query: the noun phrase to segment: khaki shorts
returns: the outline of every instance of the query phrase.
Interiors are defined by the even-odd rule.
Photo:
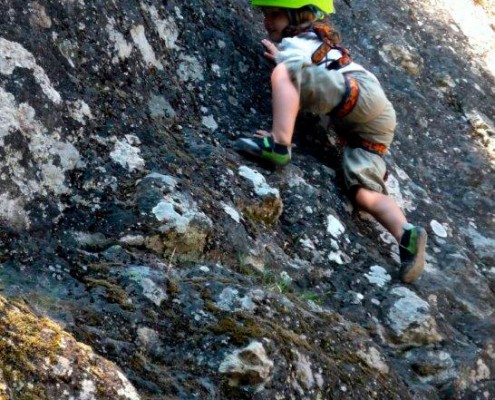
[[[377,78],[371,73],[367,71],[358,71],[349,73],[358,82],[360,89],[359,99],[353,111],[345,118],[335,121],[335,127],[341,136],[350,138],[355,135],[363,139],[388,146],[392,142],[396,125],[396,116],[394,108],[386,96]],[[306,65],[302,63],[293,62],[286,64],[291,78],[300,94],[301,109],[315,114],[324,115],[330,112],[335,106],[339,104],[345,91],[345,80],[342,73],[313,65]],[[386,173],[386,165],[382,157],[360,148],[351,148],[346,146],[343,155],[343,167],[345,184],[348,190],[358,186],[374,191],[387,194],[384,178]]]
[[[349,191],[356,187],[362,187],[379,193],[388,194],[384,179],[386,174],[386,165],[382,157],[378,155],[360,148],[351,148],[346,146],[344,149],[342,162],[343,166],[344,179],[346,187]]]

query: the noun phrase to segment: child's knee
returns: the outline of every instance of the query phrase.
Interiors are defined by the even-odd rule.
[[[375,203],[383,194],[373,190],[366,188],[362,186],[356,186],[351,187],[349,191],[351,200],[354,204],[360,208],[368,208],[370,205]]]

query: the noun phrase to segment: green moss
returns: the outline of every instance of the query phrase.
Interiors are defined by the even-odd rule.
[[[23,303],[15,302],[7,304],[5,300],[0,298],[0,368],[9,387],[15,392],[17,387],[19,390],[15,398],[21,400],[42,400],[48,397],[42,384],[27,385],[27,383],[40,382],[40,374],[39,363],[48,358],[51,363],[55,362],[57,353],[60,351],[61,341],[64,336],[69,336],[58,325],[46,318],[37,319]]]
[[[85,284],[91,288],[98,287],[98,286],[106,288],[106,293],[105,297],[108,301],[116,303],[121,307],[126,310],[132,311],[135,310],[135,306],[128,301],[128,296],[126,292],[121,287],[106,280],[100,279],[88,278],[84,278]]]
[[[239,313],[237,319],[229,317],[225,317],[219,320],[218,324],[211,329],[215,334],[224,334],[230,337],[231,341],[237,345],[247,345],[251,340],[256,339],[268,338],[278,342],[282,342],[288,349],[292,348],[296,345],[309,350],[311,347],[307,341],[298,334],[279,325],[270,321],[262,320],[257,320],[254,316],[247,314]]]
[[[147,241],[147,247],[152,250],[162,255],[168,263],[177,260],[187,262],[199,262],[203,260],[204,256],[204,250],[206,245],[208,234],[205,232],[190,226],[185,234],[172,231],[150,237]]]
[[[265,332],[253,323],[253,321],[244,321],[238,322],[232,318],[226,317],[219,321],[217,325],[212,328],[212,331],[217,334],[225,334],[229,336],[234,344],[241,345],[246,344],[254,338],[263,338]]]
[[[300,294],[300,297],[305,300],[309,300],[312,301],[317,304],[320,305],[324,304],[324,300],[323,295],[315,292],[309,291],[305,291]]]
[[[243,215],[253,222],[257,223],[261,223],[268,226],[272,226],[277,223],[283,209],[283,204],[281,198],[265,198],[261,203],[257,204],[242,205],[239,207],[242,211]]]
[[[221,311],[221,309],[217,307],[214,303],[210,301],[206,301],[204,306],[205,310],[212,313],[216,313]]]
[[[179,294],[180,290],[180,287],[178,282],[172,279],[168,281],[167,290],[171,297],[175,297]]]

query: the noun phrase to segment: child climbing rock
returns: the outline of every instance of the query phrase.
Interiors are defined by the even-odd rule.
[[[361,209],[369,213],[389,231],[399,243],[401,263],[400,278],[405,283],[414,282],[424,269],[427,234],[423,228],[409,224],[405,216],[393,198],[389,197],[384,180],[386,166],[383,157],[393,139],[396,122],[395,111],[376,77],[360,65],[351,60],[348,50],[340,46],[340,34],[325,21],[326,14],[333,12],[333,0],[252,0],[252,5],[261,8],[268,37],[261,42],[265,48],[265,57],[276,64],[271,76],[273,119],[271,132],[259,130],[253,138],[240,138],[235,141],[234,147],[236,151],[264,159],[278,166],[284,166],[291,161],[291,146],[296,118],[300,109],[317,114],[330,116],[345,144],[342,161],[345,183],[351,200]]]

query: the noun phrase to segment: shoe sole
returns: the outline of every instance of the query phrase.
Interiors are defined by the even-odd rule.
[[[247,140],[243,139],[244,140],[236,140],[233,145],[233,148],[235,151],[245,153],[254,156],[260,157],[261,155],[261,149],[254,144],[249,143]]]
[[[425,263],[426,248],[427,236],[427,232],[422,228],[418,228],[417,249],[417,253],[410,266],[404,271],[401,270],[401,278],[402,282],[407,283],[412,283],[420,276],[424,269]]]
[[[285,162],[280,162],[272,158],[268,157],[264,155],[262,150],[254,143],[250,143],[245,139],[243,140],[239,140],[235,141],[233,145],[233,149],[239,153],[253,157],[258,160],[266,163],[272,166],[277,167],[282,167],[290,163],[291,159],[290,158]]]

